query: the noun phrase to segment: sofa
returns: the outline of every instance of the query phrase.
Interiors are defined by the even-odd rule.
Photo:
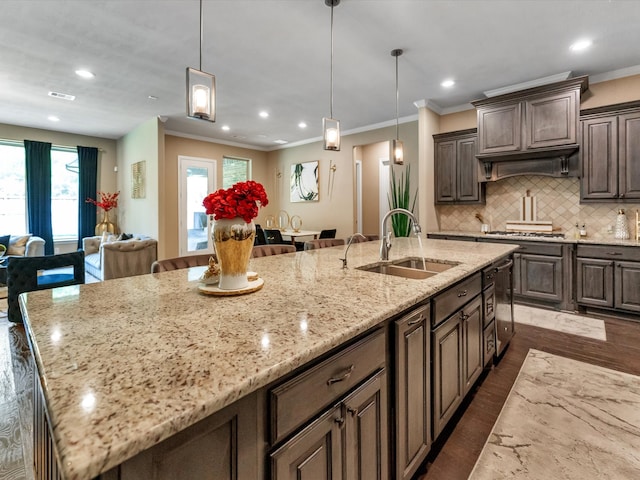
[[[45,240],[40,237],[29,234],[24,235],[10,235],[10,239],[7,246],[6,256],[27,256],[31,257],[36,256],[43,256],[44,254]],[[4,238],[4,236],[0,236],[0,238]]]
[[[151,264],[157,260],[157,240],[144,235],[135,235],[131,238],[124,240],[119,240],[120,237],[110,237],[106,235],[104,236],[83,237],[83,248],[85,255],[85,271],[100,280],[105,280],[151,273]]]

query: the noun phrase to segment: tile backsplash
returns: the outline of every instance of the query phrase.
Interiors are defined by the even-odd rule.
[[[553,228],[569,237],[574,234],[575,224],[586,225],[587,237],[598,238],[612,238],[614,234],[607,231],[614,226],[618,209],[623,208],[627,215],[631,236],[635,236],[635,212],[640,209],[640,204],[613,203],[580,204],[580,184],[578,178],[554,178],[542,176],[518,176],[487,183],[486,205],[441,205],[435,207],[439,217],[440,231],[480,231],[480,222],[474,216],[478,212],[490,226],[490,230],[504,230],[506,222],[520,219],[520,200],[529,189],[531,196],[536,196],[537,208],[537,220],[553,221]]]

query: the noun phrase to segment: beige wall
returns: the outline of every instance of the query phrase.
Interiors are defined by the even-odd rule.
[[[463,130],[477,127],[477,117],[475,108],[470,108],[472,109],[440,116],[440,122],[439,131],[434,133],[439,133]]]
[[[379,234],[380,226],[380,163],[381,159],[388,159],[389,155],[389,141],[376,143],[362,146],[362,182],[363,186],[362,193],[362,225],[353,228],[365,234]]]
[[[178,159],[179,155],[217,160],[217,177],[219,185],[215,188],[220,188],[220,180],[222,176],[222,160],[224,156],[228,156],[251,159],[252,179],[264,184],[269,199],[273,202],[273,183],[272,178],[268,176],[267,159],[267,152],[220,144],[170,135],[165,135],[164,140],[164,167],[163,194],[165,206],[162,213],[164,225],[161,237],[163,238],[163,258],[177,257],[179,253],[178,222]],[[265,217],[266,213],[261,211],[255,223],[259,223]]]
[[[269,152],[268,157],[268,176],[276,197],[265,213],[270,213],[277,216],[279,210],[284,209],[290,216],[299,215],[303,221],[303,229],[320,230],[330,228],[337,228],[337,238],[345,238],[356,231],[355,220],[354,181],[354,147],[383,142],[395,138],[395,126],[344,136],[341,140],[341,149],[338,153],[323,150],[321,141],[300,146]],[[314,202],[291,203],[289,195],[289,180],[292,164],[319,160],[319,172],[320,191],[319,200]],[[418,164],[418,121],[400,124],[399,138],[404,142],[405,154],[405,164]],[[336,165],[332,196],[328,191],[330,160]],[[413,167],[411,185],[418,185],[418,167]],[[275,177],[278,172],[282,174],[279,178]]]
[[[584,109],[638,100],[640,99],[640,75],[633,76],[607,81],[594,84],[590,84],[589,90],[581,97],[581,109]]]

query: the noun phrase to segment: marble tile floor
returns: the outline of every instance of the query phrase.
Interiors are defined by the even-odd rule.
[[[516,322],[529,325],[558,331],[570,334],[577,335],[598,340],[606,341],[605,322],[600,319],[563,312],[544,310],[522,305],[514,305],[514,318]]]
[[[33,373],[30,354],[26,342],[23,326],[9,323],[5,318],[0,318],[0,480],[33,480],[33,471],[31,466],[33,461],[32,438],[32,402],[31,398]],[[515,313],[517,320],[529,323],[554,325],[559,323],[556,319],[558,312],[517,306]],[[568,320],[573,320],[582,324],[593,319],[585,317],[569,315]],[[7,310],[6,299],[0,299],[0,311]],[[581,326],[573,328],[575,332],[583,332],[584,328]],[[562,323],[568,323],[566,319]]]

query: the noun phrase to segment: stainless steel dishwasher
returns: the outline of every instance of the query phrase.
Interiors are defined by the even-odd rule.
[[[500,356],[515,333],[514,325],[513,304],[513,261],[510,257],[495,267],[494,275],[495,289],[495,310],[496,332],[496,356]]]

